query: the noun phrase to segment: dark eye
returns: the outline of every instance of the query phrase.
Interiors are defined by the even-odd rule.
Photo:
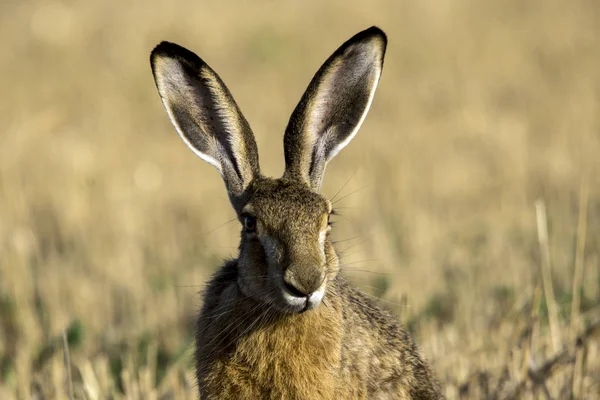
[[[335,222],[331,221],[331,216],[336,214],[334,210],[333,210],[328,214],[327,219],[327,225],[330,227],[334,225],[334,223]]]
[[[245,216],[244,219],[244,226],[246,233],[252,233],[256,232],[256,218],[252,216]]]

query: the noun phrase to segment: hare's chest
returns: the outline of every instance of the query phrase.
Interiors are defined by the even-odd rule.
[[[230,352],[223,354],[206,368],[204,376],[199,378],[204,382],[204,390],[207,394],[218,393],[224,398],[247,398],[330,399],[336,397],[340,390],[341,344],[340,338],[325,331],[308,330],[305,326],[281,325],[276,324],[251,333],[238,341]]]

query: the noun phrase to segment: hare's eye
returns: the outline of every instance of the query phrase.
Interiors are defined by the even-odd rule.
[[[331,216],[336,214],[335,210],[332,210],[327,216],[327,225],[330,227],[334,225],[334,223],[335,222],[331,221]]]
[[[252,216],[245,216],[244,219],[244,227],[246,232],[248,233],[252,233],[256,232],[256,218]]]

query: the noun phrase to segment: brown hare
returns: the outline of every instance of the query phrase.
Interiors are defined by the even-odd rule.
[[[327,163],[355,136],[369,110],[382,70],[387,38],[379,28],[372,27],[353,36],[331,55],[315,75],[292,115],[284,135],[285,173],[278,180],[261,175],[256,143],[250,127],[223,81],[205,62],[193,53],[175,44],[163,42],[152,51],[151,64],[158,91],[172,123],[183,140],[199,157],[216,167],[224,180],[229,198],[242,226],[238,258],[225,263],[209,282],[204,294],[204,302],[197,324],[196,347],[196,374],[201,399],[438,399],[442,397],[438,384],[410,336],[390,313],[383,310],[339,275],[339,261],[330,238],[332,205],[319,191]]]

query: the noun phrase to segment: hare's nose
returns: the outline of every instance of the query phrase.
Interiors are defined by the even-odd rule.
[[[283,277],[283,281],[285,288],[289,293],[291,295],[298,298],[308,298],[316,291],[320,288],[324,280],[324,271],[321,271],[317,268],[310,268],[304,266],[300,268],[288,268]]]
[[[323,298],[325,290],[325,281],[324,277],[317,281],[310,280],[310,281],[299,279],[294,274],[287,270],[283,280],[284,292],[284,296],[289,304],[298,307],[302,307],[297,312],[304,312],[318,306],[321,302]]]
[[[284,279],[284,284],[285,288],[289,291],[290,294],[296,297],[309,297],[311,293],[306,293],[306,291],[304,288],[300,289],[297,285],[297,283],[290,282],[288,279]]]

